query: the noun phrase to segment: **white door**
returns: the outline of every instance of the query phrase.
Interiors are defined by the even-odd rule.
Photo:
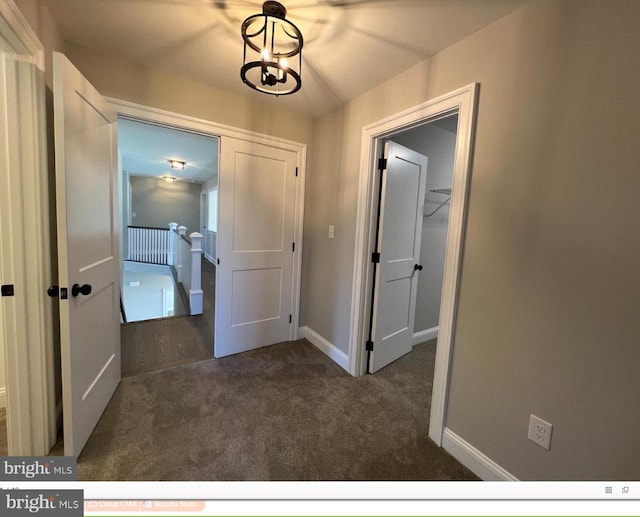
[[[292,285],[297,154],[292,151],[231,138],[222,138],[221,143],[219,189],[219,211],[217,253],[219,261],[216,273],[216,303],[214,356],[221,357],[289,340],[292,309]]]
[[[386,170],[381,172],[382,176],[380,199],[380,220],[378,238],[379,263],[376,268],[372,330],[373,349],[370,354],[369,371],[373,373],[411,351],[419,270],[421,266],[419,262],[427,169],[427,157],[390,141],[385,143]]]
[[[117,200],[117,162],[116,115],[103,98],[61,53],[53,53],[54,100],[58,245],[64,432],[65,455],[79,455],[121,379],[119,307],[119,258]]]

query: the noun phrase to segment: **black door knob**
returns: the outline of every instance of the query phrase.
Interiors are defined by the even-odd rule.
[[[85,284],[81,286],[78,284],[74,284],[72,287],[72,291],[71,293],[73,297],[76,297],[80,294],[87,296],[91,293],[92,289],[91,285],[87,284]]]
[[[422,271],[423,267],[422,265],[416,264],[414,266],[414,271]]]

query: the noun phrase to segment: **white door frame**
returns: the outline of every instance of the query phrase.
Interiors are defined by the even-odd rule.
[[[233,138],[266,145],[274,145],[296,153],[299,176],[296,188],[295,218],[294,225],[294,236],[296,244],[293,261],[292,302],[292,323],[290,327],[290,341],[298,339],[303,235],[304,200],[306,168],[307,145],[300,143],[213,122],[113,98],[106,98],[113,105],[119,115],[183,130],[192,131],[222,138]]]
[[[476,82],[452,92],[364,127],[362,137],[356,229],[356,236],[349,346],[349,372],[356,377],[366,372],[366,354],[365,345],[369,322],[373,269],[370,257],[375,245],[376,189],[375,180],[377,161],[381,154],[383,140],[398,132],[458,113],[458,128],[454,164],[452,194],[445,259],[442,295],[430,417],[429,436],[436,444],[441,445],[447,406],[448,385],[457,302],[458,284],[460,273],[463,234],[466,220],[467,194],[475,120],[475,107],[478,89]]]
[[[28,65],[20,70],[18,82],[6,83],[5,71],[0,71],[0,81],[4,83],[0,89],[0,146],[7,150],[0,165],[4,171],[0,193],[0,206],[3,221],[0,260],[2,283],[14,283],[16,295],[0,301],[0,344],[4,349],[7,392],[7,430],[9,455],[47,455],[57,438],[53,348],[54,344],[53,300],[46,296],[47,287],[52,284],[50,222],[53,216],[50,211],[47,160],[44,66],[44,48],[13,1],[0,1],[0,47],[18,56],[19,63]],[[19,120],[21,132],[8,131],[10,119]]]

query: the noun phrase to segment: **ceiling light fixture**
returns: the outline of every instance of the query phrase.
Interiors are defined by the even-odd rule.
[[[177,178],[172,176],[163,176],[163,180],[168,183],[173,183],[175,182]]]
[[[169,160],[170,165],[172,169],[179,170],[184,170],[185,166],[185,162],[177,160]]]
[[[240,72],[243,82],[252,88],[261,92],[278,96],[291,94],[297,92],[301,87],[301,75],[303,36],[299,29],[292,23],[286,19],[286,8],[277,1],[266,1],[263,5],[263,12],[249,17],[242,23],[241,32],[244,43],[244,52],[243,65]]]

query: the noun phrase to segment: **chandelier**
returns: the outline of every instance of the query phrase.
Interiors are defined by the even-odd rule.
[[[244,52],[243,65],[240,72],[243,82],[252,88],[261,92],[278,96],[291,94],[297,92],[301,87],[301,75],[303,36],[299,29],[292,23],[286,19],[286,8],[277,1],[266,1],[263,5],[263,12],[249,17],[242,23],[241,32],[244,43]]]

